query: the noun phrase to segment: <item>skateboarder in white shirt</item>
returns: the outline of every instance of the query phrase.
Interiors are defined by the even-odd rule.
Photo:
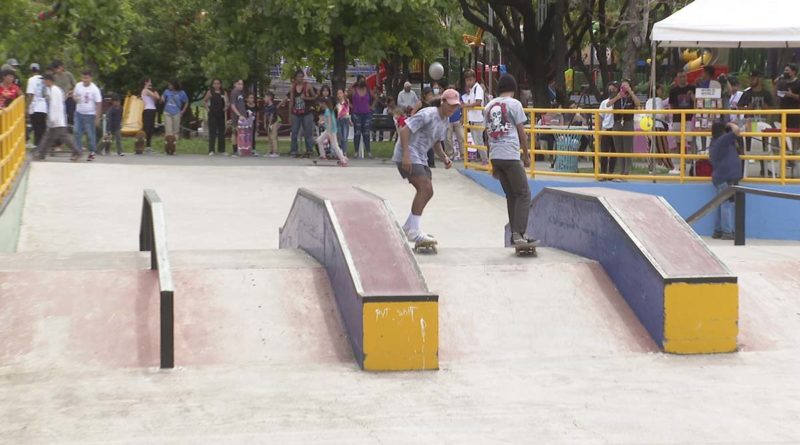
[[[400,129],[392,160],[396,163],[401,176],[414,186],[416,192],[409,215],[403,227],[406,236],[409,241],[415,242],[415,246],[435,247],[436,242],[434,238],[421,230],[420,223],[421,217],[425,207],[433,195],[432,176],[427,157],[428,150],[434,145],[437,156],[444,162],[446,168],[452,167],[452,161],[444,152],[443,143],[450,117],[460,105],[459,93],[452,89],[445,90],[440,99],[434,100],[433,106],[421,110],[407,119],[405,125]]]
[[[526,239],[525,232],[527,227],[531,195],[526,170],[530,163],[525,125],[527,119],[521,103],[514,98],[517,88],[515,77],[505,73],[499,80],[497,85],[499,96],[488,103],[484,109],[488,137],[487,142],[494,177],[498,179],[506,195],[510,230],[511,228],[511,243],[514,247],[527,246],[534,247],[538,241]],[[520,147],[524,151],[520,157]]]

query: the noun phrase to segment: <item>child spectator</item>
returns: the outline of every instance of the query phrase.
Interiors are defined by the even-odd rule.
[[[322,120],[325,126],[325,130],[316,140],[322,158],[325,159],[325,152],[323,148],[324,141],[327,141],[330,147],[332,153],[336,155],[339,160],[338,164],[343,167],[347,166],[349,160],[343,154],[338,145],[337,136],[337,120],[335,116],[333,101],[329,96],[320,102],[322,113]]]
[[[341,149],[345,156],[347,156],[347,140],[349,135],[349,131],[353,124],[350,113],[350,103],[343,89],[337,89],[337,103],[336,108],[337,114],[338,140],[341,144]]]
[[[12,70],[5,70],[1,72],[2,78],[2,83],[0,83],[0,109],[8,107],[12,101],[21,95],[21,90],[15,82],[16,73]]]
[[[277,106],[274,102],[274,93],[270,92],[267,92],[264,99],[264,108],[263,119],[264,125],[267,131],[268,140],[270,145],[270,149],[269,158],[275,158],[279,157],[278,150],[278,132],[279,128]]]
[[[713,169],[712,174],[712,181],[719,194],[731,186],[736,185],[743,175],[743,170],[736,144],[740,131],[739,127],[734,123],[725,124],[721,122],[715,122],[712,126],[712,138],[709,149],[709,159]],[[734,240],[733,215],[734,210],[733,199],[724,201],[717,209],[715,215],[715,229],[712,237],[716,239]]]
[[[116,146],[118,156],[125,156],[122,152],[121,134],[122,114],[122,109],[120,96],[114,92],[111,96],[111,106],[107,113],[107,132],[111,135]]]
[[[256,140],[258,124],[258,105],[256,99],[255,93],[248,93],[245,103],[245,108],[247,116],[252,122],[251,127],[251,138],[252,156],[258,157],[258,154],[256,150]]]

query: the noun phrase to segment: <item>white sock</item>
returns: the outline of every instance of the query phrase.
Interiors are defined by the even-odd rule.
[[[420,229],[420,225],[421,215],[416,215],[410,214],[407,220],[406,225],[410,230],[415,231],[419,231]]]

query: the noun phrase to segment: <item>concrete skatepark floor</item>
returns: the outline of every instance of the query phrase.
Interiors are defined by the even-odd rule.
[[[392,167],[337,169],[307,166],[182,166],[40,163],[32,166],[17,255],[0,255],[1,294],[0,331],[6,339],[0,351],[0,443],[410,443],[580,443],[595,444],[800,443],[800,302],[797,298],[800,249],[797,244],[750,241],[744,249],[712,241],[712,249],[740,276],[740,353],[685,357],[659,353],[597,263],[550,249],[540,249],[540,258],[517,258],[501,245],[506,203],[454,171],[434,170],[436,194],[422,225],[440,240],[440,255],[418,257],[429,286],[440,295],[440,371],[411,373],[370,373],[359,371],[341,328],[323,269],[300,251],[277,251],[278,227],[283,224],[297,188],[356,185],[389,199],[397,217],[404,220],[413,192]],[[189,314],[176,322],[176,370],[159,372],[152,334],[156,294],[146,255],[136,253],[142,188],[156,188],[166,206],[169,243],[176,272],[176,307]],[[109,346],[115,330],[123,334]]]

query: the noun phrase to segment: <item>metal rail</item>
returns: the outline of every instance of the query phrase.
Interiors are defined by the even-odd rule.
[[[711,200],[697,211],[686,219],[687,224],[692,224],[709,213],[725,201],[733,197],[735,202],[734,231],[734,245],[740,246],[745,245],[746,233],[746,195],[748,194],[800,201],[800,194],[781,192],[740,186],[736,185],[728,188],[718,194]]]
[[[167,248],[165,214],[163,204],[156,192],[147,188],[144,192],[139,239],[139,250],[143,252],[148,250],[151,254],[151,270],[158,270],[158,277],[160,293],[160,368],[165,369],[174,368],[174,288]]]

